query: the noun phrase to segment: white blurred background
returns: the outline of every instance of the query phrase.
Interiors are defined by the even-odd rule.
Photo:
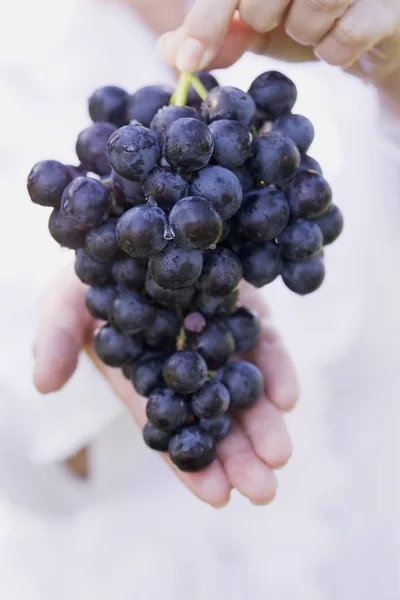
[[[0,593],[6,600],[127,600],[209,598],[292,600],[391,600],[399,597],[397,531],[400,320],[400,235],[400,169],[386,149],[378,125],[378,106],[374,90],[333,69],[319,65],[281,65],[266,58],[247,56],[226,72],[216,74],[221,82],[246,88],[258,73],[278,67],[295,80],[300,94],[296,111],[310,117],[317,133],[311,154],[320,161],[347,223],[342,238],[326,252],[327,277],[322,289],[311,297],[298,298],[277,282],[265,289],[266,298],[296,362],[302,380],[302,395],[298,408],[287,419],[296,450],[292,462],[281,474],[279,496],[271,507],[258,509],[236,496],[225,511],[215,512],[189,496],[157,457],[144,448],[132,420],[84,358],[73,380],[61,393],[42,398],[33,390],[31,348],[42,291],[49,280],[72,256],[59,249],[47,233],[48,210],[30,204],[25,187],[26,176],[35,161],[50,157],[73,164],[76,134],[88,124],[86,101],[95,87],[114,83],[132,91],[145,84],[173,79],[155,55],[154,39],[130,9],[110,0],[65,0],[61,2],[17,0],[0,7],[2,30],[0,37],[0,171],[3,193],[0,232]],[[85,444],[91,444],[92,477],[87,484],[76,480],[59,464]]]

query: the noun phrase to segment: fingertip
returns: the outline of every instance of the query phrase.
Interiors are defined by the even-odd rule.
[[[33,380],[35,387],[40,394],[47,394],[57,391],[69,380],[76,368],[79,354],[79,348],[75,339],[66,331],[60,330],[57,332],[53,332],[51,336],[47,338],[46,336],[38,339],[35,344],[35,363],[33,376]]]
[[[158,54],[162,60],[166,62],[172,66],[175,66],[175,60],[176,56],[180,37],[179,30],[167,32],[160,36],[157,42],[156,47]]]

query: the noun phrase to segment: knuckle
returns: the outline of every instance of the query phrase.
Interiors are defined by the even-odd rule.
[[[333,39],[340,45],[351,48],[357,48],[366,44],[369,40],[369,36],[367,32],[359,28],[356,23],[339,23],[337,27],[334,28],[331,34]]]
[[[343,12],[347,8],[349,4],[349,0],[308,0],[308,6],[311,11],[318,14],[324,14],[334,12]]]
[[[258,33],[266,33],[277,26],[279,24],[280,20],[275,11],[264,15],[260,11],[260,7],[258,7],[253,3],[242,2],[239,8],[239,12],[241,20],[255,31]]]

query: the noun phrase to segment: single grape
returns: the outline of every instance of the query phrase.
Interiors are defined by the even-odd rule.
[[[79,134],[76,144],[76,153],[79,159],[86,170],[102,175],[110,173],[111,169],[107,157],[107,143],[110,137],[117,129],[115,125],[105,122],[95,122]]]
[[[149,85],[139,89],[132,95],[128,97],[127,104],[127,117],[128,121],[136,120],[144,126],[149,127],[157,112],[163,106],[168,105],[173,91],[171,87],[166,85],[162,86],[154,85]]]
[[[63,193],[61,203],[61,213],[70,220],[71,224],[78,229],[89,229],[97,226],[106,221],[110,211],[112,200],[107,188],[98,181],[92,178],[86,177],[78,177],[68,184]]]
[[[250,154],[252,140],[252,136],[248,128],[237,121],[223,119],[212,122],[209,127],[213,137],[214,143],[213,161],[223,167],[230,169],[236,168],[244,164]]]
[[[112,309],[110,315],[110,319],[113,325],[127,335],[135,335],[148,327],[152,321],[154,314],[154,308],[146,299],[143,295],[136,291],[130,290],[124,290],[119,292],[113,303]]]
[[[150,128],[157,136],[161,140],[163,135],[170,124],[180,118],[189,118],[200,119],[198,112],[194,109],[188,106],[178,106],[171,105],[160,108],[154,117],[150,125]]]
[[[207,377],[207,364],[199,353],[185,350],[173,354],[166,360],[163,373],[166,384],[175,391],[184,394],[191,394],[196,392],[205,384]]]
[[[111,268],[111,272],[114,280],[123,286],[139,291],[143,289],[145,284],[146,270],[146,266],[139,260],[127,256],[123,256],[115,260]]]
[[[94,339],[94,347],[97,354],[104,363],[112,367],[120,367],[126,362],[133,362],[138,358],[142,350],[142,346],[140,340],[125,336],[110,325],[106,325],[97,332]]]
[[[116,200],[121,206],[125,210],[134,206],[146,203],[146,200],[142,184],[138,182],[131,181],[122,177],[113,170],[111,173],[111,188]]]
[[[116,257],[119,252],[119,249],[116,238],[116,231],[117,219],[108,219],[106,222],[88,231],[86,235],[86,249],[92,257],[99,261],[110,262]]]
[[[116,230],[116,236],[119,247],[132,257],[136,258],[152,256],[159,253],[167,245],[168,241],[165,236],[168,224],[166,216],[163,210],[155,206],[145,205],[141,205],[130,209],[119,219]]]
[[[149,421],[156,427],[167,432],[173,432],[178,430],[187,425],[191,418],[190,406],[183,397],[178,394],[171,389],[167,388],[159,388],[154,390],[148,399],[146,409],[146,414]]]
[[[208,164],[213,152],[214,145],[211,133],[206,125],[199,120],[191,118],[179,118],[168,126],[163,137],[162,146],[164,157],[170,165],[176,168],[181,168],[188,172],[192,172],[201,169]]]
[[[89,288],[86,294],[86,305],[89,311],[94,318],[104,320],[108,320],[111,312],[112,306],[117,294],[116,286],[109,284]]]
[[[169,455],[172,461],[181,471],[188,472],[196,472],[201,470],[209,465],[214,461],[216,454],[215,442],[212,436],[203,430],[198,426],[194,425],[183,429],[172,437],[169,443]]]
[[[164,363],[162,359],[154,358],[144,360],[140,359],[134,366],[132,374],[132,382],[137,393],[142,396],[147,397],[156,389],[160,389],[165,386],[163,375],[163,367]]]
[[[237,225],[238,231],[247,238],[253,241],[271,241],[281,234],[288,224],[290,216],[290,210],[288,202],[283,193],[271,186],[252,191],[245,198],[241,208],[237,215]]]
[[[261,326],[261,321],[257,315],[246,307],[240,307],[232,314],[226,318],[226,323],[234,339],[237,353],[246,353],[256,347],[260,340],[262,331]]]
[[[300,163],[300,153],[292,140],[278,132],[272,132],[257,136],[253,141],[252,146],[252,156],[248,162],[248,167],[251,173],[258,183],[262,182],[267,185],[280,183],[291,177],[299,167]]]
[[[105,86],[96,90],[89,99],[88,104],[89,115],[94,122],[105,121],[120,127],[127,124],[126,112],[128,95],[126,91],[119,87],[115,86]]]
[[[178,337],[181,325],[181,321],[176,313],[162,308],[156,308],[152,321],[146,328],[144,332],[144,337],[147,344],[154,347],[167,347],[171,346],[175,349],[176,338]]]
[[[272,242],[262,243],[254,242],[250,242],[243,247],[239,253],[239,257],[242,263],[244,279],[255,287],[260,288],[272,282],[281,274],[282,268],[282,259],[280,249],[278,245]]]
[[[213,321],[208,324],[204,331],[198,334],[189,334],[187,344],[190,349],[199,353],[203,358],[210,369],[217,369],[226,363],[235,350],[235,341],[231,332],[224,322],[220,321]]]
[[[177,202],[172,209],[169,218],[169,222],[173,232],[176,244],[183,248],[192,249],[207,249],[218,242],[222,233],[222,222],[212,203],[202,197],[196,196],[192,196],[181,199]]]
[[[201,112],[203,119],[207,124],[217,120],[226,119],[238,121],[247,127],[250,123],[255,113],[256,107],[254,102],[249,94],[237,88],[228,86],[217,86],[212,89],[205,100],[201,103]]]
[[[228,434],[231,427],[231,421],[230,416],[226,414],[221,416],[210,419],[200,419],[199,424],[202,429],[211,435],[216,442],[222,440]]]
[[[32,202],[42,206],[48,206],[56,208],[60,207],[61,198],[65,188],[69,184],[72,179],[71,175],[67,167],[61,163],[53,160],[43,160],[35,165],[29,173],[27,181],[27,189]]]
[[[199,289],[204,293],[211,296],[216,296],[220,297],[225,296],[235,291],[238,287],[243,274],[241,264],[238,258],[228,249],[221,247],[217,247],[217,249],[208,253],[205,257],[202,274],[197,283]]]
[[[321,285],[324,279],[325,271],[323,259],[321,255],[318,255],[305,262],[299,262],[285,261],[283,265],[282,278],[287,287],[292,291],[300,295],[305,295],[316,291]]]
[[[153,132],[139,124],[132,124],[120,128],[111,136],[108,142],[107,149],[108,159],[111,166],[119,175],[129,180],[140,182],[144,182],[148,175],[156,165],[160,157],[160,147],[156,136]]]
[[[313,158],[312,157],[305,154],[306,155],[302,155],[300,166],[299,168],[302,170],[310,170],[315,171],[321,175],[322,177],[323,173],[323,172],[320,164]]]
[[[217,79],[210,73],[206,71],[202,72],[196,72],[195,74],[201,82],[205,88],[209,91],[215,87],[219,85]],[[187,101],[187,105],[196,108],[200,108],[202,101],[200,97],[192,86],[191,86],[189,90]]]
[[[74,263],[75,273],[82,282],[92,286],[102,285],[110,280],[111,275],[110,264],[102,262],[96,260],[83,249],[78,249],[76,252],[75,265]]]
[[[230,363],[224,367],[222,374],[222,382],[227,388],[230,394],[232,408],[237,409],[246,409],[253,405],[262,395],[264,386],[263,376],[259,369],[254,365],[246,361],[238,361]]]
[[[168,289],[176,289],[189,287],[197,281],[201,274],[203,266],[203,255],[201,251],[192,249],[192,250],[179,247],[173,242],[169,242],[162,252],[150,258],[149,265],[149,272],[156,283],[161,286]]]
[[[220,316],[232,313],[235,309],[237,305],[240,291],[236,290],[229,294],[221,297],[209,296],[204,293],[197,294],[195,300],[195,307],[206,317]]]
[[[85,231],[75,228],[69,219],[63,215],[59,210],[55,209],[51,212],[48,224],[49,231],[54,240],[58,242],[61,246],[75,250],[84,246],[85,244]]]
[[[340,210],[336,205],[332,205],[327,211],[327,212],[313,221],[318,226],[322,233],[323,239],[323,244],[326,245],[333,243],[337,239],[341,233],[343,229],[344,223],[343,216]]]
[[[239,209],[242,203],[243,193],[240,183],[236,176],[229,170],[223,167],[217,166],[210,166],[203,169],[196,174],[190,187],[190,193],[195,196],[200,196],[210,201],[223,220],[231,218]]]
[[[147,422],[143,430],[143,438],[146,444],[153,450],[163,452],[167,452],[169,443],[172,435],[167,432],[161,430],[156,427],[149,422]]]
[[[192,409],[195,415],[200,419],[207,419],[219,417],[226,413],[230,404],[230,397],[229,392],[223,384],[215,381],[207,381],[204,385],[192,398]]]
[[[174,290],[170,289],[166,289],[159,285],[154,281],[149,272],[146,277],[145,290],[150,297],[161,305],[168,307],[173,307],[180,310],[184,310],[188,308],[191,303],[195,293],[195,287],[191,286]]]
[[[301,153],[306,153],[314,140],[315,132],[314,128],[309,119],[301,115],[293,114],[286,114],[279,117],[274,121],[272,130],[281,133],[285,136],[290,137]]]
[[[287,113],[291,112],[297,98],[297,92],[295,84],[291,80],[281,73],[274,71],[269,71],[260,75],[254,80],[249,89],[249,93],[260,110],[274,118]]]
[[[157,203],[162,205],[162,208],[168,207],[174,204],[182,198],[188,195],[189,184],[182,175],[167,167],[156,167],[149,175],[143,186],[146,196],[151,198]]]
[[[288,200],[290,207],[293,216],[312,219],[321,216],[328,210],[331,205],[332,197],[332,191],[328,183],[322,176],[315,172],[309,171],[299,171],[285,188],[285,194]]]
[[[235,174],[239,181],[243,191],[243,193],[247,193],[249,191],[254,187],[255,183],[253,178],[246,166],[242,166],[231,170]]]
[[[304,219],[296,219],[293,223],[288,226],[283,233],[279,236],[278,241],[281,250],[282,256],[286,259],[293,261],[304,261],[309,259],[322,251],[323,243],[323,236],[320,229],[316,223],[308,221]]]

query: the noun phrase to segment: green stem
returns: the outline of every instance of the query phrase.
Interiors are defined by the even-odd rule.
[[[191,74],[183,71],[180,75],[177,88],[176,88],[175,92],[171,98],[170,104],[177,106],[185,106],[187,101],[188,94],[192,83]]]
[[[205,100],[209,93],[209,92],[205,87],[201,81],[197,76],[192,74],[191,77],[191,84],[199,96],[200,96],[201,100]]]

